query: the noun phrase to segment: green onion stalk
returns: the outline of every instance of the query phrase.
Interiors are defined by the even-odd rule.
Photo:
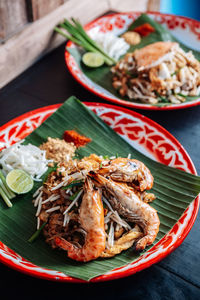
[[[60,27],[66,30],[70,35],[67,34],[57,27],[55,27],[55,31],[83,48],[87,51],[88,51],[100,54],[104,59],[104,61],[107,65],[112,66],[110,65],[116,64],[116,61],[106,53],[104,51],[96,42],[92,40],[86,32],[81,24],[76,20],[75,21],[72,17],[72,23],[65,19],[64,23],[60,23]]]
[[[29,238],[28,242],[31,243],[35,241],[39,236],[42,230],[45,226],[47,223],[48,222],[44,222],[38,230]]]
[[[2,198],[8,207],[12,207],[12,204],[10,200],[14,198],[15,196],[15,195],[9,188],[6,183],[6,180],[3,174],[0,169],[0,194]]]
[[[75,186],[82,186],[83,185],[83,181],[81,180],[75,180],[73,181],[69,184],[68,185],[63,187],[62,189],[65,190],[69,188],[71,188]]]
[[[1,196],[8,207],[12,207],[12,204],[8,197],[7,193],[6,193],[2,182],[0,179],[0,192]]]

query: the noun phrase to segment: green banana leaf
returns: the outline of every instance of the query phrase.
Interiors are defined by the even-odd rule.
[[[104,65],[98,68],[89,68],[82,63],[81,59],[84,52],[81,48],[75,47],[77,48],[68,48],[67,50],[72,54],[83,73],[91,80],[118,98],[137,103],[142,103],[136,100],[131,100],[127,97],[121,97],[117,91],[112,87],[112,75],[110,71],[110,67],[104,64]],[[199,52],[188,47],[176,39],[169,31],[145,14],[142,14],[136,21],[131,24],[128,30],[132,30],[137,27],[143,24],[147,23],[151,24],[151,26],[155,28],[155,32],[152,33],[146,37],[142,38],[142,41],[138,45],[132,46],[129,48],[128,52],[132,52],[136,49],[141,48],[152,43],[159,41],[169,41],[178,42],[182,48],[186,51],[192,50],[195,57],[200,61],[200,52]],[[154,105],[159,106],[174,105],[170,102],[160,102]],[[190,97],[186,97],[186,102],[189,102],[199,98],[199,96]]]
[[[77,152],[80,157],[93,153],[110,156],[116,153],[125,157],[130,153],[133,157],[142,161],[150,168],[155,179],[155,183],[152,192],[156,193],[157,199],[151,204],[158,212],[161,223],[159,232],[155,242],[157,242],[168,232],[181,216],[186,208],[196,197],[200,190],[200,177],[163,165],[152,160],[136,150],[124,140],[81,102],[72,96],[51,116],[25,139],[25,143],[31,143],[38,146],[46,140],[48,136],[62,138],[64,130],[76,129],[80,133],[92,138],[92,142]],[[88,280],[115,268],[117,268],[132,262],[145,252],[137,253],[130,249],[110,259],[99,259],[86,263],[78,263],[67,258],[67,253],[60,250],[53,250],[45,243],[42,235],[31,244],[27,241],[36,229],[35,209],[32,202],[32,195],[41,183],[35,183],[33,190],[25,195],[18,196],[14,199],[12,208],[6,208],[3,201],[0,201],[0,240],[16,252],[33,263],[39,266],[59,271],[74,277]]]

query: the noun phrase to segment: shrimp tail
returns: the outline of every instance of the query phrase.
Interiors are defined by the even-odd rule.
[[[82,249],[77,248],[76,246],[64,239],[59,237],[55,237],[54,241],[57,246],[62,249],[66,251],[68,251],[68,257],[74,260],[80,261],[84,262],[88,260],[86,258],[82,253]]]
[[[74,249],[74,245],[69,242],[68,241],[64,239],[59,237],[55,237],[54,241],[56,245],[64,250],[71,251]]]
[[[138,241],[137,242],[135,246],[135,248],[137,251],[141,251],[145,249],[146,247],[147,246],[151,244],[150,239],[149,241],[149,237],[148,235],[143,237]]]

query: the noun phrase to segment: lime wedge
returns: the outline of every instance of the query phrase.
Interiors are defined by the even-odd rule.
[[[30,175],[28,174],[24,171],[20,169],[14,169],[7,174],[6,178],[6,182],[9,188],[14,192],[18,194],[24,194],[30,191],[33,187],[34,182]]]
[[[85,53],[82,57],[82,60],[85,65],[89,67],[92,67],[93,68],[102,66],[104,63],[104,59],[102,55],[98,53],[94,52],[89,52]]]

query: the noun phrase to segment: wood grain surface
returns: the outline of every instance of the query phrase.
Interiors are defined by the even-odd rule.
[[[28,22],[26,7],[26,0],[0,0],[0,42],[8,38],[23,28],[25,24],[29,23]]]
[[[26,0],[28,5],[29,16],[29,20],[34,21],[39,19],[56,9],[58,7],[66,2],[66,0]]]
[[[46,53],[50,51],[59,45],[64,41],[64,38],[59,35],[54,33],[53,28],[65,18],[69,18],[72,16],[79,19],[83,25],[84,24],[101,15],[108,10],[108,4],[106,0],[94,0],[91,6],[91,0],[70,0],[65,3],[42,18],[34,22],[29,26],[25,27],[20,33],[7,40],[5,44],[0,45],[0,88],[2,87],[26,69],[40,58]]]

